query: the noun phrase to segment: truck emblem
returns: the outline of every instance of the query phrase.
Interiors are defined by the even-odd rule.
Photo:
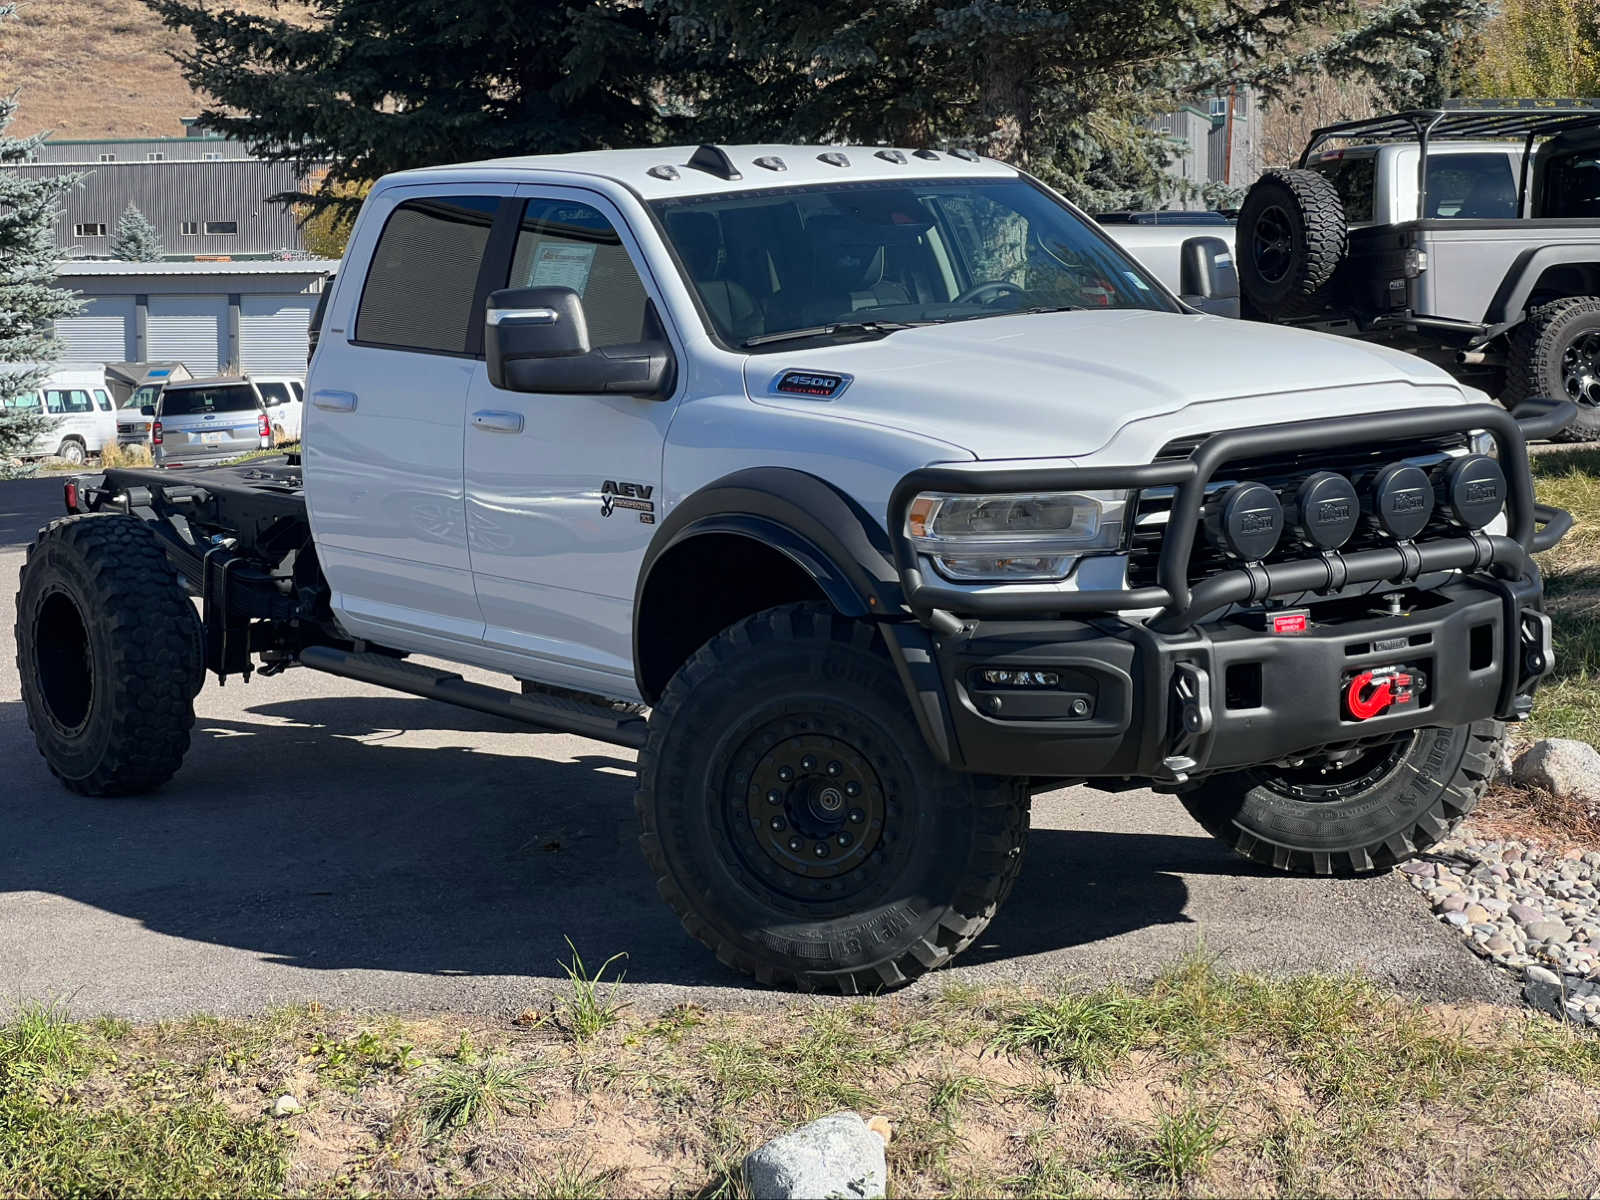
[[[771,389],[774,394],[810,397],[817,399],[834,399],[843,392],[851,380],[852,376],[831,372],[820,372],[791,369],[779,373],[772,382]]]
[[[621,508],[637,512],[641,523],[654,524],[653,485],[623,481],[605,480],[601,490],[601,516],[612,517],[614,509]]]

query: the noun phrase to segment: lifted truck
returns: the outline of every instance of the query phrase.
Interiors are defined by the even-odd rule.
[[[1019,171],[959,150],[704,146],[509,160],[396,174],[372,188],[326,308],[309,379],[304,463],[195,471],[111,470],[66,484],[67,515],[40,532],[22,571],[16,634],[23,695],[40,751],[67,788],[107,797],[156,789],[181,766],[204,677],[311,668],[639,749],[636,804],[645,859],[688,931],[733,966],[766,981],[853,991],[894,986],[947,961],[980,934],[1018,876],[1032,793],[1069,782],[1173,791],[1206,828],[1248,857],[1286,871],[1357,874],[1383,870],[1439,840],[1478,800],[1505,722],[1525,716],[1553,654],[1532,552],[1554,545],[1571,519],[1534,503],[1524,441],[1565,423],[1571,405],[1536,405],[1515,417],[1416,357],[1340,339],[1190,311],[1061,198]],[[414,655],[503,673],[507,687],[484,686]]]
[[[1574,419],[1559,436],[1576,441],[1600,438],[1600,108],[1591,103],[1514,101],[1401,112],[1314,130],[1295,168],[1268,170],[1253,186],[1241,207],[1236,240],[1238,267],[1247,315],[1378,341],[1420,354],[1514,407],[1531,398],[1569,400],[1577,406]]]

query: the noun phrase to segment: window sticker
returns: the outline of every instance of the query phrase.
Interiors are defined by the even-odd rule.
[[[596,253],[596,247],[591,245],[574,245],[547,242],[537,249],[528,287],[561,286],[572,288],[581,297],[584,293]]]

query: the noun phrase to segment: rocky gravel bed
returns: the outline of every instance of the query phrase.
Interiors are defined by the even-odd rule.
[[[1439,920],[1458,929],[1475,952],[1518,974],[1524,981],[1524,996],[1537,1008],[1600,1028],[1600,852],[1575,849],[1553,851],[1533,842],[1484,839],[1467,832],[1437,844],[1431,852],[1399,869],[1425,896]]]

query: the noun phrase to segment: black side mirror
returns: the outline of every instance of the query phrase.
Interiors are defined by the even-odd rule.
[[[1198,236],[1184,240],[1180,252],[1180,299],[1198,309],[1214,315],[1240,317],[1240,291],[1238,273],[1232,252],[1224,240],[1214,236]]]
[[[142,416],[152,417],[156,417],[156,410],[154,405],[150,404],[146,404],[141,406],[139,411]]]
[[[669,344],[661,339],[591,349],[582,299],[572,288],[551,286],[497,291],[489,296],[486,310],[485,353],[489,379],[495,387],[518,392],[562,394],[618,394],[665,400],[671,392],[675,364]]]

